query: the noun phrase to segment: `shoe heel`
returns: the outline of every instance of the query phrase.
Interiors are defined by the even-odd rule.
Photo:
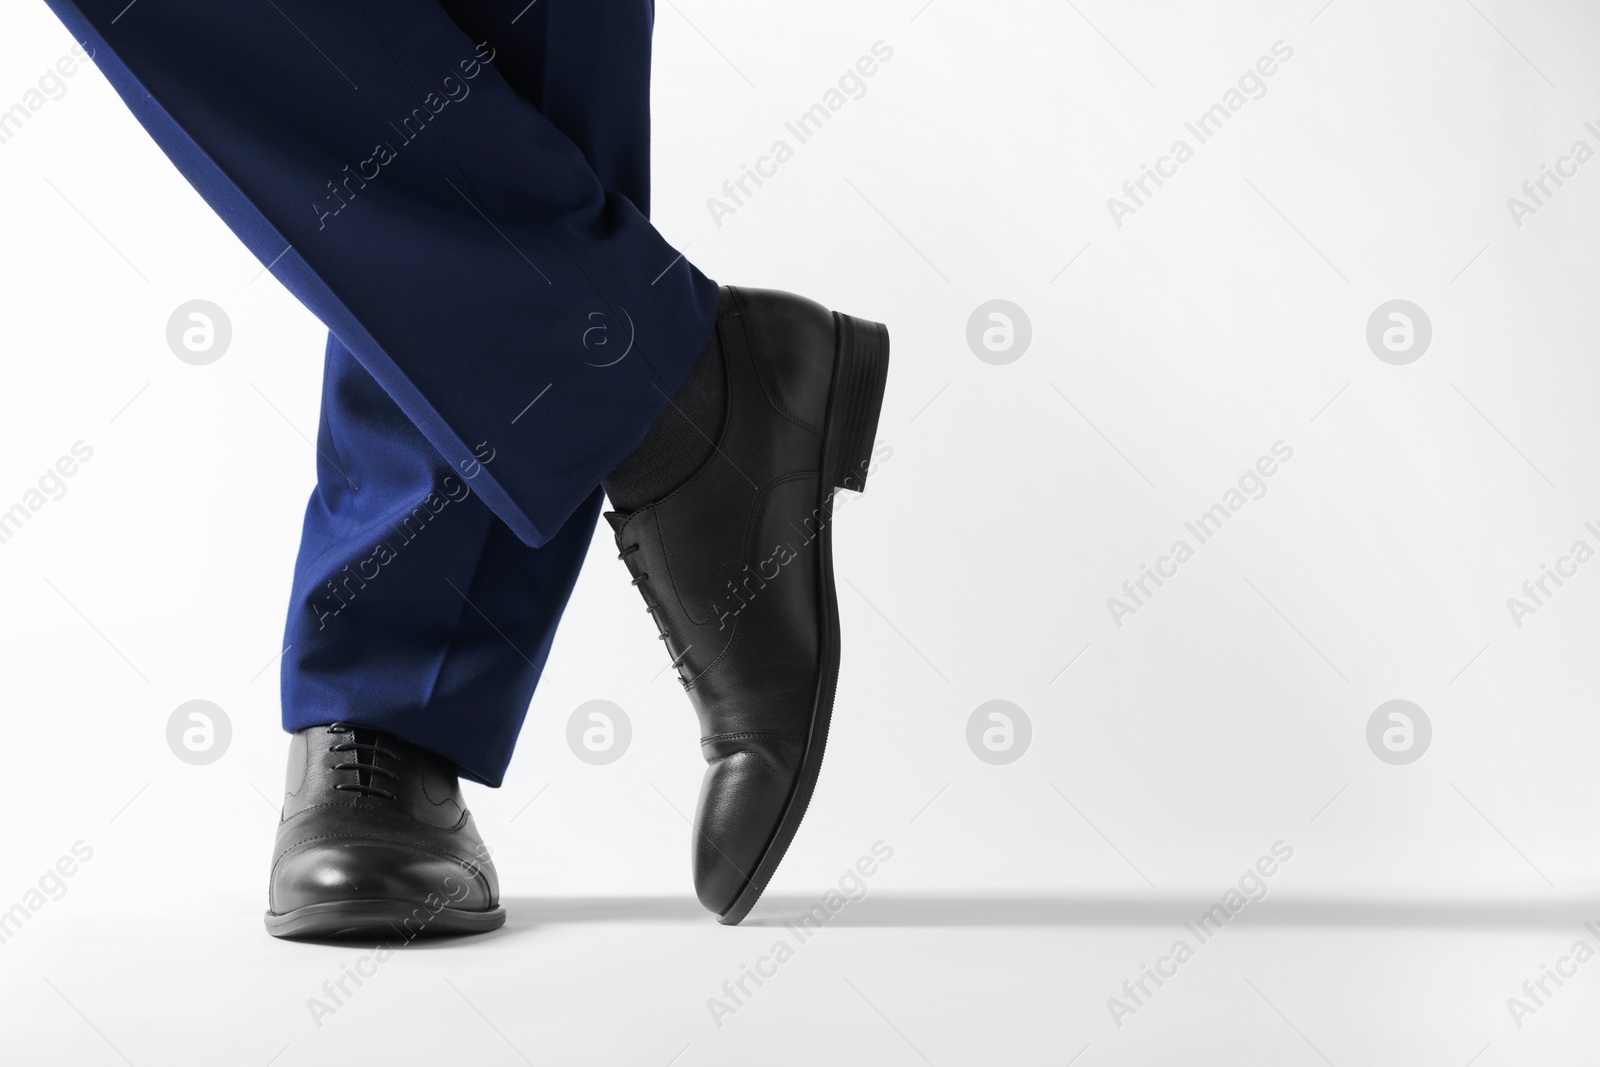
[[[889,363],[889,338],[887,328],[880,323],[835,313],[838,337],[833,392],[830,402],[825,450],[825,468],[834,487],[864,493],[881,411]]]

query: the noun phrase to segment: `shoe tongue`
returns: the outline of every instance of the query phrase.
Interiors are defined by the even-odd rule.
[[[358,783],[365,786],[371,786],[373,776],[369,768],[375,764],[377,756],[370,748],[358,747],[350,754],[353,762],[359,765],[356,772]],[[378,735],[372,730],[357,728],[352,731],[352,740],[361,745],[371,745],[377,743]]]
[[[348,738],[357,746],[345,754],[345,762],[356,765],[349,773],[355,774],[357,783],[363,786],[371,786],[384,784],[375,780],[378,776],[373,774],[371,768],[376,767],[393,770],[392,762],[377,752],[372,746],[390,747],[393,741],[387,735],[369,728],[352,726]]]

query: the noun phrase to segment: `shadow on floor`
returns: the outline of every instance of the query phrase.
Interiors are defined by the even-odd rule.
[[[953,895],[870,893],[831,914],[825,924],[832,927],[1041,927],[1164,926],[1199,920],[1217,901],[1195,897],[1155,896],[1116,897],[958,894]],[[1587,897],[1483,899],[1267,898],[1249,903],[1241,913],[1250,926],[1469,928],[1569,927],[1593,919],[1600,925],[1600,896]],[[715,919],[691,898],[650,896],[577,898],[524,896],[507,898],[508,931],[564,923],[713,923]],[[821,896],[774,895],[763,898],[742,926],[778,926],[797,921],[823,900]]]

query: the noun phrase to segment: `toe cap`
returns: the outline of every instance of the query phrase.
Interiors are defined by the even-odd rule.
[[[695,823],[696,831],[692,853],[695,890],[702,905],[717,915],[725,915],[752,879],[778,829],[797,778],[804,739],[775,737],[729,751],[709,752],[710,764],[703,779]]]
[[[358,900],[388,900],[464,910],[488,910],[497,904],[492,875],[464,860],[389,842],[310,842],[286,853],[274,867],[270,892],[271,910],[280,914],[314,904]]]

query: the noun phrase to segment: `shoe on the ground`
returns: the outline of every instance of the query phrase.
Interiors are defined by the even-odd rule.
[[[265,925],[273,936],[303,938],[376,937],[409,941],[415,937],[486,932],[504,924],[496,871],[463,801],[453,764],[386,733],[343,723],[303,729],[292,736],[283,811],[276,837]]]
[[[700,719],[702,752],[708,763],[695,818],[692,870],[700,902],[728,925],[742,921],[768,883],[805,813],[822,763],[839,669],[840,639],[831,550],[833,495],[836,489],[864,490],[887,376],[889,341],[884,325],[833,312],[791,293],[723,287],[716,330],[727,379],[725,423],[713,454],[684,484],[648,506],[626,514],[607,513],[618,548],[650,611]]]

